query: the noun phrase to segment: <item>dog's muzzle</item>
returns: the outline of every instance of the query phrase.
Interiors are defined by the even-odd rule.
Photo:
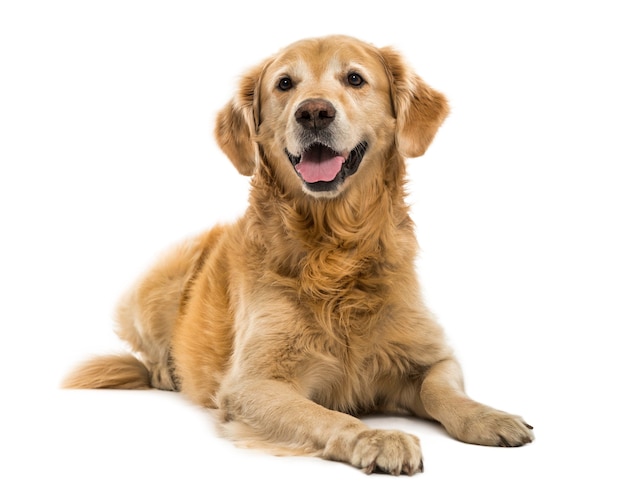
[[[332,148],[332,124],[335,119],[336,111],[334,107],[329,101],[322,99],[307,99],[298,106],[294,115],[297,122],[302,132],[300,138],[304,148],[297,156],[284,149],[294,168],[308,190],[315,192],[327,192],[336,190],[345,179],[356,172],[368,147],[367,142],[363,141],[346,154],[341,153]]]

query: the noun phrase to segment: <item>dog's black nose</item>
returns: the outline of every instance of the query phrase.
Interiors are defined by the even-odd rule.
[[[295,118],[299,124],[308,129],[325,129],[334,120],[336,112],[335,108],[329,101],[322,99],[307,99],[299,105],[295,113]]]

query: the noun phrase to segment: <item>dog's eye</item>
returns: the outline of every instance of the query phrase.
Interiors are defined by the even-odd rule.
[[[361,87],[365,82],[365,81],[362,76],[357,73],[353,72],[350,72],[347,77],[347,81],[351,86],[356,87]]]
[[[281,77],[278,82],[277,88],[282,91],[286,91],[290,90],[293,86],[292,79],[286,76],[285,77]]]

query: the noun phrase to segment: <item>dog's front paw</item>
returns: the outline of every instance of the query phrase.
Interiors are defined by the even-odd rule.
[[[376,470],[395,475],[405,474],[412,475],[423,470],[422,454],[419,439],[415,436],[400,431],[384,430],[367,430],[357,436],[350,462],[355,466],[363,469],[368,474]]]
[[[459,439],[468,443],[491,446],[513,447],[520,446],[534,441],[533,427],[525,422],[520,416],[513,415],[487,407],[484,411],[472,416],[466,418],[458,435]]]

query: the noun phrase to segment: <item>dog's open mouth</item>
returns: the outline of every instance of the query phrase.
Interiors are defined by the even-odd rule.
[[[356,146],[348,155],[342,155],[331,148],[320,143],[315,143],[310,146],[299,155],[293,155],[289,151],[285,151],[296,171],[309,189],[315,191],[326,191],[333,190],[345,179],[356,172],[368,147],[367,142],[363,141]]]

